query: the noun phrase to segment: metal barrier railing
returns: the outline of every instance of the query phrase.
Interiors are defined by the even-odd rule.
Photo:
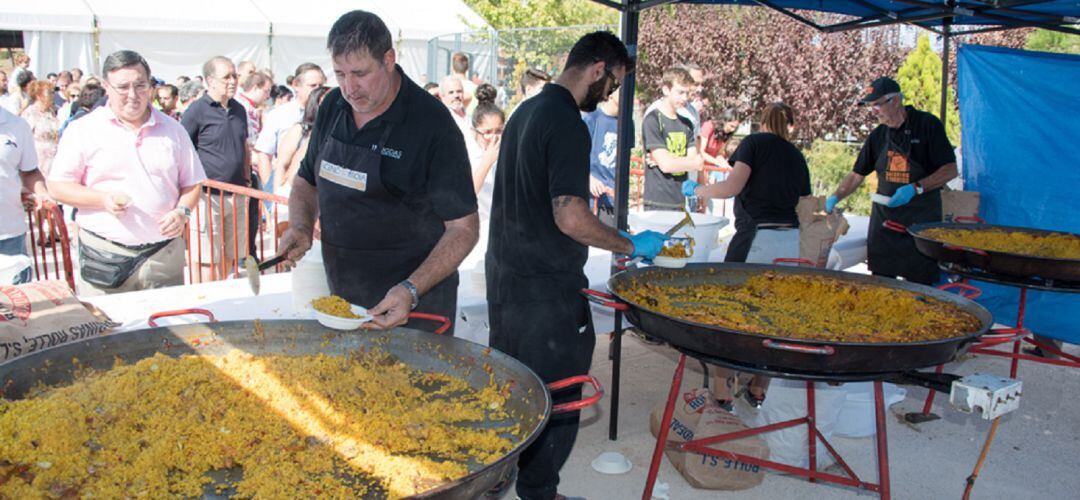
[[[25,208],[28,226],[27,237],[29,241],[29,249],[33,262],[34,280],[64,279],[74,292],[75,289],[74,267],[71,252],[71,244],[61,208],[53,201],[43,201],[40,208],[35,208],[35,200],[25,193],[21,198]]]
[[[272,255],[276,254],[280,237],[288,225],[280,207],[287,207],[288,199],[282,196],[250,188],[207,179],[200,186],[202,196],[188,223],[187,240],[188,281],[192,283],[225,279],[237,273],[242,264],[242,259],[248,255],[254,255],[261,261],[265,260],[268,252]],[[221,209],[210,215],[217,217],[217,227],[231,230],[233,235],[231,246],[220,228],[215,235],[215,223],[206,226],[206,242],[219,248],[204,248],[203,233],[203,224],[208,219],[204,213],[215,200]],[[232,214],[230,224],[226,225],[226,213]],[[202,276],[203,266],[207,266],[208,276]],[[242,220],[236,215],[242,213]]]
[[[184,232],[188,268],[187,281],[191,283],[222,280],[237,273],[244,257],[250,254],[255,255],[261,261],[277,253],[278,242],[288,223],[281,207],[287,207],[288,198],[250,188],[206,179],[200,186],[202,193],[199,204],[194,211]],[[28,251],[33,259],[34,280],[63,279],[76,291],[75,273],[77,266],[73,254],[71,239],[60,206],[50,201],[43,202],[40,209],[34,208],[34,200],[24,193],[23,198],[28,226]],[[214,225],[207,226],[206,241],[218,245],[217,252],[205,247],[201,230],[206,217],[204,213],[212,198],[216,198],[219,207],[228,206],[229,213],[237,214],[237,207],[248,206],[241,221],[232,216],[229,228],[235,236],[228,248],[222,234],[214,235]],[[225,227],[225,210],[219,210],[217,214],[218,227]],[[201,273],[205,263],[209,276],[204,278]]]

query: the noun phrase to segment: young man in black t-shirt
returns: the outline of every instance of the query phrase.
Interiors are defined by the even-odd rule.
[[[681,191],[682,182],[692,177],[687,173],[701,171],[705,164],[697,150],[693,122],[676,111],[685,106],[694,83],[689,72],[682,68],[673,67],[665,70],[662,79],[662,90],[664,97],[653,111],[646,114],[643,120],[644,149],[648,152],[644,191],[644,209],[649,210],[663,210],[682,211],[686,200]]]

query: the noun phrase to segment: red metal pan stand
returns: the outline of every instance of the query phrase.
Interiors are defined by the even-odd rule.
[[[877,493],[886,500],[891,497],[890,490],[885,410],[882,381],[874,379],[875,416],[876,420],[876,445],[878,461],[878,483],[869,483],[859,478],[817,428],[816,421],[814,381],[807,381],[807,413],[805,417],[775,423],[765,426],[684,442],[668,442],[667,439],[677,398],[681,387],[687,354],[681,353],[673,378],[655,446],[642,499],[647,500],[651,499],[659,468],[665,450],[669,447],[683,451],[737,461],[807,478],[811,482],[819,481],[853,487]],[[802,468],[732,452],[714,449],[711,445],[793,427],[800,425],[808,425],[808,468]],[[817,470],[817,440],[820,441],[844,471],[847,476],[825,473]]]
[[[974,299],[981,295],[981,290],[967,283],[967,278],[971,278],[1019,288],[1019,295],[1017,319],[1015,327],[994,329],[980,338],[980,342],[971,347],[968,352],[974,354],[1010,358],[1010,378],[1017,378],[1020,360],[1044,364],[1062,366],[1072,368],[1080,368],[1080,357],[1068,354],[1055,347],[1033,338],[1033,333],[1024,326],[1028,289],[1033,288],[1048,291],[1079,293],[1080,288],[1049,282],[1041,282],[1030,280],[1014,280],[997,275],[991,275],[954,266],[941,266],[947,273],[956,274],[965,278],[962,282],[943,285],[938,288],[945,290],[956,290],[967,298]],[[906,420],[915,424],[936,419],[931,410],[936,392],[930,389],[921,413],[910,413],[904,416]],[[1024,343],[1040,348],[1043,352],[1059,356],[1062,360],[1030,355],[1020,352]],[[944,365],[939,365],[934,372],[941,373]],[[996,348],[1003,345],[1008,349],[1007,345],[1011,343],[1011,350]]]

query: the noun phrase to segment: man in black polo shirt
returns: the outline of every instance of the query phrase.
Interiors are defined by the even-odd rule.
[[[652,259],[659,251],[666,237],[651,231],[630,237],[602,224],[589,208],[590,136],[580,111],[591,112],[616,89],[622,78],[634,68],[634,61],[618,38],[608,32],[596,32],[580,38],[570,52],[563,72],[555,83],[545,85],[540,93],[520,104],[504,128],[492,203],[489,247],[485,258],[491,346],[521,360],[546,383],[589,372],[595,339],[588,302],[578,292],[589,284],[583,270],[590,246]],[[576,439],[579,412],[554,415],[543,432],[519,459],[520,472],[516,488],[519,499],[556,499],[559,473]],[[581,387],[553,392],[553,404],[580,399]]]
[[[886,204],[873,203],[868,236],[868,264],[872,274],[893,277],[901,276],[910,281],[929,285],[936,282],[940,273],[935,262],[917,251],[911,235],[886,229],[882,224],[886,221],[894,221],[906,226],[924,222],[938,222],[942,220],[940,188],[958,175],[954,152],[940,120],[933,115],[902,104],[903,98],[899,85],[891,78],[883,77],[873,81],[859,105],[870,105],[880,125],[873,130],[862,147],[853,169],[826,202],[826,210],[831,212],[839,201],[856,190],[867,175],[876,171],[878,182],[877,193],[891,198]]]
[[[321,224],[322,251],[331,292],[368,309],[376,327],[387,328],[405,324],[412,309],[454,319],[458,281],[457,268],[478,240],[477,207],[464,139],[445,106],[404,75],[396,60],[389,30],[380,18],[366,11],[355,10],[340,17],[329,30],[328,43],[339,88],[328,93],[319,109],[309,145],[292,188],[289,203],[290,227],[282,239],[283,252],[295,263],[310,248],[316,216]],[[414,327],[431,327],[430,323],[419,323]]]
[[[245,187],[250,186],[250,170],[248,166],[246,113],[242,105],[233,99],[237,86],[237,77],[234,64],[227,57],[215,56],[203,65],[203,75],[207,85],[206,93],[194,101],[182,115],[181,123],[189,135],[209,179]],[[201,203],[199,233],[203,240],[201,262],[201,280],[223,279],[231,270],[238,257],[248,254],[247,202],[243,199],[237,199],[232,195],[219,196],[219,191],[215,189]],[[236,241],[237,232],[244,237]]]

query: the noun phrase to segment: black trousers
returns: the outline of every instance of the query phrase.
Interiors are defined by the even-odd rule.
[[[569,377],[588,373],[596,340],[588,302],[576,292],[554,295],[550,300],[503,304],[489,303],[490,346],[516,358],[535,372],[545,384]],[[576,411],[552,416],[542,433],[520,456],[516,493],[523,500],[550,500],[556,497],[559,480],[559,472],[569,456],[577,436],[580,413]],[[578,386],[552,393],[553,405],[581,399],[582,389]]]
[[[261,219],[260,201],[253,197],[249,199],[249,204],[247,213],[248,217],[248,255],[258,255],[258,237]],[[251,187],[256,190],[262,190],[262,185],[257,173],[252,172]],[[274,221],[268,220],[268,226],[272,225]],[[271,227],[271,232],[276,231],[276,228]],[[238,221],[237,224],[243,224]]]

